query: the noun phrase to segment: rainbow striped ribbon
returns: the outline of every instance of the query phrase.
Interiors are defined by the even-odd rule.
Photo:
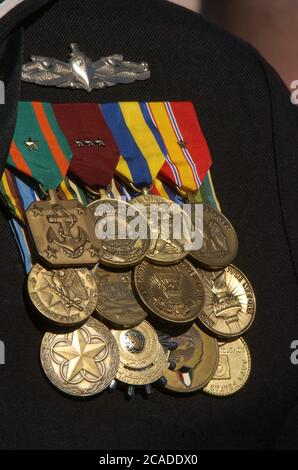
[[[40,200],[38,192],[32,185],[32,180],[29,185],[24,179],[14,175],[12,171],[6,169],[2,181],[2,185],[5,180],[6,188],[6,204],[9,205],[11,216],[9,221],[11,229],[16,240],[26,272],[28,273],[32,267],[32,261],[25,228],[25,211],[33,201],[37,201]],[[89,200],[82,190],[73,182],[66,177],[61,183],[59,190],[59,196],[63,199],[77,199],[84,205],[88,204]],[[116,198],[121,196],[123,197],[121,190],[113,180],[111,187],[110,196]]]
[[[11,214],[21,225],[25,225],[26,221],[25,216],[25,211],[32,201],[39,200],[39,194],[38,185],[35,184],[33,180],[30,180],[23,175],[17,176],[13,170],[6,168],[2,176],[0,183],[0,196],[5,205],[9,208]],[[59,189],[60,190],[59,194],[62,199],[71,199],[75,198],[84,204],[87,202],[84,192],[74,183],[66,177],[65,177],[61,183]]]
[[[16,127],[7,162],[7,166],[15,169],[41,183],[44,189],[57,188],[65,176],[67,172],[72,155],[70,147],[56,120],[52,107],[49,103],[35,102],[19,102],[18,109]]]
[[[19,201],[17,202],[10,198],[11,203],[16,208],[17,204],[22,214],[26,208],[30,205],[32,201],[39,200],[38,194],[26,183],[6,170],[6,176],[11,179],[10,182],[11,194],[18,195]],[[32,262],[25,229],[20,217],[18,219],[11,217],[10,222],[10,226],[16,240],[26,272],[28,273],[32,267]],[[210,172],[208,172],[196,196],[197,203],[204,202],[220,210],[220,207],[214,189]],[[66,199],[76,198],[85,205],[88,202],[83,192],[72,182],[66,178],[61,185],[60,196]],[[159,180],[156,179],[153,194],[160,195],[175,201],[176,203],[181,204],[184,200],[169,187]],[[125,185],[113,180],[111,187],[110,196],[116,198],[121,197],[129,200],[133,197],[127,190]]]

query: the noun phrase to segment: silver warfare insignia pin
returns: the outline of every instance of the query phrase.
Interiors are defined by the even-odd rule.
[[[68,62],[64,62],[56,59],[40,56],[31,56],[31,61],[23,65],[22,70],[22,80],[26,82],[36,83],[45,86],[51,86],[76,89],[83,89],[90,93],[94,89],[101,89],[119,84],[125,84],[133,82],[137,80],[147,80],[150,76],[150,72],[148,64],[144,62],[138,63],[123,60],[123,56],[115,54],[107,57],[103,57],[94,62],[83,53],[79,49],[78,45],[73,43],[69,46],[71,51]]]

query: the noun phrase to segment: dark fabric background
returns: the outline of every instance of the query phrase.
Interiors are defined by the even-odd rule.
[[[103,55],[122,53],[127,60],[148,61],[152,72],[151,80],[90,93],[46,88],[22,83],[21,100],[74,101],[159,100],[193,100],[213,156],[212,172],[216,190],[224,212],[232,221],[239,236],[239,253],[235,264],[247,274],[254,287],[257,300],[257,314],[255,322],[245,337],[252,353],[252,375],[247,385],[239,394],[227,399],[218,399],[199,394],[188,396],[174,396],[156,390],[148,401],[138,394],[132,403],[127,402],[119,391],[104,394],[93,400],[79,401],[61,395],[49,385],[39,366],[39,348],[43,332],[25,305],[22,293],[25,278],[22,264],[4,214],[0,214],[0,278],[1,282],[0,315],[0,337],[6,344],[6,365],[0,367],[0,447],[12,449],[162,449],[293,448],[298,446],[298,367],[290,364],[290,342],[298,338],[297,245],[298,173],[297,164],[298,142],[296,109],[291,105],[287,91],[271,69],[252,48],[208,24],[199,16],[160,0],[72,0],[60,0],[26,20],[24,34],[24,60],[28,60],[30,53],[53,56],[65,60],[69,43],[76,42],[94,60]],[[0,129],[7,125],[2,111]],[[20,33],[14,32],[13,39],[21,41]],[[17,55],[13,54],[11,60],[17,62]]]

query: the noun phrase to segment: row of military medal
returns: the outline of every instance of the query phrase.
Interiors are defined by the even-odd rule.
[[[61,330],[46,333],[41,344],[41,361],[43,369],[52,383],[65,393],[81,396],[94,395],[115,384],[115,379],[132,389],[137,385],[149,385],[156,382],[173,391],[190,392],[201,389],[213,395],[231,395],[243,386],[250,372],[250,358],[248,349],[241,335],[251,326],[255,313],[255,298],[249,281],[231,262],[237,253],[238,245],[236,233],[228,220],[218,210],[203,205],[203,243],[200,249],[190,251],[186,250],[187,239],[173,237],[174,216],[170,221],[170,230],[166,238],[159,226],[150,221],[151,205],[169,206],[174,214],[182,211],[179,205],[160,197],[151,195],[146,192],[132,201],[133,206],[146,208],[138,215],[144,219],[151,237],[97,238],[95,234],[95,223],[106,228],[111,218],[117,220],[117,227],[129,225],[131,204],[109,198],[103,193],[86,208],[76,200],[60,201],[55,191],[49,191],[50,200],[33,202],[26,212],[32,242],[40,263],[33,266],[28,278],[28,291],[32,303],[42,315]],[[96,265],[90,270],[85,266]]]

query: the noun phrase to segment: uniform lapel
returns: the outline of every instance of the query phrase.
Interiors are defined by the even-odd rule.
[[[21,25],[26,17],[53,0],[5,0],[0,5],[0,79],[4,85],[4,104],[0,104],[0,178],[4,169],[15,127],[17,104],[19,100],[21,79],[21,74],[23,59],[23,31]]]

